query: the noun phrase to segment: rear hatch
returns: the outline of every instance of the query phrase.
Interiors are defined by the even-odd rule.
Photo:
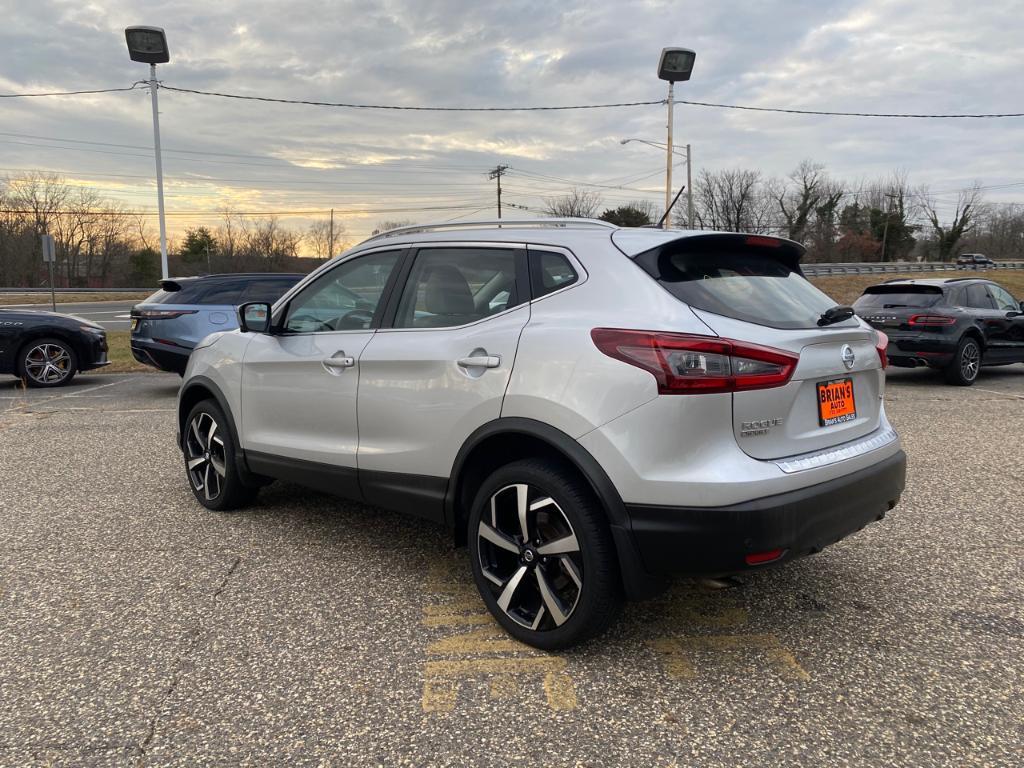
[[[216,331],[237,328],[234,306],[241,294],[244,284],[182,278],[161,280],[161,289],[133,308],[131,312],[131,329],[133,339],[147,339],[188,349],[193,348],[202,338]]]
[[[862,296],[858,298],[854,305],[857,314],[870,325],[890,335],[910,333],[920,329],[920,320],[939,314],[933,309],[942,306],[947,313],[950,308],[943,305],[943,290],[939,285],[898,283],[890,283],[868,287]],[[911,323],[912,318],[916,318],[919,322]]]
[[[879,428],[884,380],[877,333],[855,317],[819,326],[824,313],[837,303],[806,280],[798,267],[803,248],[796,243],[782,239],[742,235],[718,234],[684,237],[637,255],[636,262],[667,290],[689,306],[713,334],[745,344],[771,348],[799,358],[787,384],[733,392],[733,431],[742,451],[757,459],[774,459],[822,450],[865,436]]]

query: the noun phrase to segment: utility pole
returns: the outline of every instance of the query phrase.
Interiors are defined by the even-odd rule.
[[[881,254],[881,261],[884,262],[886,261],[887,234],[892,211],[892,200],[897,196],[893,193],[885,193],[888,203],[885,217]]]
[[[334,242],[334,211],[333,207],[330,211],[329,241],[327,258],[329,259],[333,258]]]
[[[498,219],[502,219],[501,188],[501,178],[504,173],[510,166],[499,164],[495,169],[489,172],[489,179],[495,179],[497,183],[497,213]]]
[[[686,146],[687,174],[687,209],[688,229],[694,230],[694,215],[692,177],[692,148],[689,142]]]
[[[150,87],[153,118],[154,144],[157,182],[161,261],[161,268],[163,280],[169,278],[165,217],[164,194],[160,134],[159,125],[159,112],[157,91],[159,86],[156,77],[156,64],[151,64],[149,85]]]

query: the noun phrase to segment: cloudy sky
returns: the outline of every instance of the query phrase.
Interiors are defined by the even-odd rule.
[[[677,87],[677,98],[732,104],[845,111],[943,113],[1024,112],[1024,2],[917,0],[644,1],[476,2],[465,0],[134,2],[111,0],[76,2],[0,0],[0,93],[118,87],[148,76],[146,66],[128,61],[122,28],[148,23],[166,28],[172,59],[158,74],[166,85],[282,98],[408,105],[473,106],[563,105],[663,99],[666,92],[654,69],[662,46],[685,45],[699,52],[692,81]],[[188,225],[216,223],[220,209],[285,212],[288,225],[304,228],[333,206],[355,242],[383,219],[439,220],[493,214],[495,194],[486,170],[506,163],[505,202],[533,209],[575,185],[591,184],[609,206],[634,199],[663,200],[663,154],[641,143],[619,144],[627,136],[664,141],[664,106],[570,112],[474,113],[387,112],[235,101],[162,90],[160,98],[169,227],[174,235]],[[952,205],[957,189],[980,181],[992,201],[1024,200],[1024,120],[899,120],[779,115],[681,105],[676,107],[676,141],[692,144],[695,168],[749,167],[782,176],[807,157],[825,164],[833,175],[856,183],[903,169],[913,184],[928,184]],[[142,91],[91,96],[2,100],[0,108],[0,175],[35,169],[62,173],[138,210],[155,210],[149,93]]]

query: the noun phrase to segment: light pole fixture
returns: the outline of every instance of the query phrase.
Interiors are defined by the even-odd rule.
[[[687,200],[687,225],[689,229],[694,229],[694,216],[692,182],[692,148],[690,144],[685,145],[685,152],[680,152],[672,148],[672,154],[679,155],[681,154],[685,155],[687,167],[687,182],[686,186]],[[667,145],[664,143],[651,141],[639,138],[624,138],[620,140],[620,144],[623,145],[633,142],[638,142],[652,147],[659,150],[666,149]]]
[[[661,51],[658,68],[658,78],[669,82],[667,102],[668,113],[667,126],[666,167],[666,187],[665,220],[670,221],[670,209],[673,200],[672,189],[673,122],[674,106],[674,83],[690,80],[696,56],[695,52],[687,48],[667,47]],[[689,223],[692,229],[692,196],[690,200]],[[690,180],[688,172],[687,192],[689,192]]]
[[[156,69],[157,63],[168,63],[169,53],[165,33],[162,28],[149,26],[133,26],[125,28],[126,42],[131,60],[150,64],[149,88],[151,92],[158,199],[161,260],[161,271],[163,279],[168,279],[168,263],[161,150],[160,140]]]

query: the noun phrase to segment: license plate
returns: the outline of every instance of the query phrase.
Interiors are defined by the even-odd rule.
[[[846,378],[817,383],[819,423],[822,427],[838,424],[855,420],[857,416],[852,378]]]
[[[130,322],[130,326],[132,331],[136,330],[139,321],[135,318],[132,318]]]

